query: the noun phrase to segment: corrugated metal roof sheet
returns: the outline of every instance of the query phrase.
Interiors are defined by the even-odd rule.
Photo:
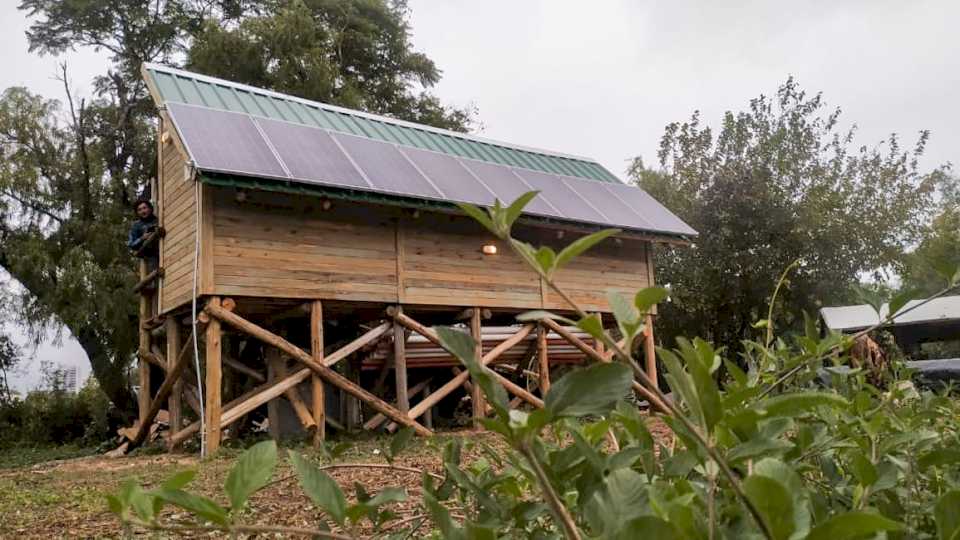
[[[144,75],[160,104],[172,102],[242,113],[306,125],[397,144],[446,153],[451,155],[555,174],[609,182],[620,182],[618,178],[594,160],[586,158],[503,143],[471,135],[436,128],[308,100],[156,64],[143,64]]]
[[[960,320],[960,296],[944,296],[917,307],[924,300],[911,300],[899,311],[902,315],[895,316],[893,322],[894,326],[935,322],[939,321]],[[828,328],[838,331],[858,330],[872,326],[878,323],[882,317],[886,317],[889,309],[887,304],[883,304],[879,315],[871,305],[857,305],[820,308],[820,312],[823,319]]]

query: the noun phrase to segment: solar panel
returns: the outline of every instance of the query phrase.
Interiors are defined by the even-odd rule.
[[[614,194],[605,188],[606,183],[598,181],[565,177],[558,179],[563,181],[594,207],[601,210],[611,224],[615,224],[619,227],[629,227],[641,229],[650,229],[654,226],[641,216]]]
[[[400,152],[395,145],[361,137],[336,133],[332,135],[342,146],[364,172],[376,190],[387,193],[445,200],[445,198]]]
[[[168,103],[168,111],[181,137],[197,167],[204,170],[256,176],[287,178],[286,172],[269,147],[249,115],[174,103]]]
[[[473,160],[459,160],[461,164],[474,173],[495,195],[502,202],[508,204],[532,189],[519,177],[512,172],[511,168]],[[529,212],[541,215],[556,217],[564,217],[547,203],[546,194],[542,193],[528,204],[526,208]]]
[[[588,180],[486,162],[330,131],[326,129],[180,103],[167,103],[168,111],[191,157],[200,170],[258,177],[275,178],[426,199],[489,205],[496,199],[508,204],[532,188],[541,194],[527,205],[526,213],[578,222],[695,236],[695,231],[641,189],[619,183]]]
[[[496,197],[454,158],[446,154],[407,147],[400,147],[400,151],[413,161],[417,166],[437,187],[450,200],[482,205],[491,205]]]
[[[566,218],[595,223],[606,224],[610,223],[608,219],[582,199],[579,194],[564,183],[562,178],[556,175],[544,173],[523,169],[513,169],[532,187],[544,194],[554,207]]]
[[[603,185],[613,193],[645,219],[653,224],[652,230],[689,235],[697,235],[696,231],[694,230],[643,190],[639,188],[633,187],[618,183],[608,183]]]
[[[302,181],[355,188],[370,189],[370,185],[328,133],[324,130],[287,122],[260,118],[255,119],[289,171],[292,177]]]

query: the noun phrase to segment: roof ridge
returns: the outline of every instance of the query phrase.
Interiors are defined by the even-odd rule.
[[[292,101],[333,112],[351,115],[408,128],[417,129],[479,143],[488,144],[500,147],[547,156],[574,160],[596,165],[602,168],[614,178],[620,178],[611,173],[595,159],[566,153],[525,146],[474,135],[417,123],[381,115],[307,99],[296,96],[224,79],[152,62],[143,62],[143,69],[156,71],[172,75],[190,78],[207,83],[221,85],[280,99]]]

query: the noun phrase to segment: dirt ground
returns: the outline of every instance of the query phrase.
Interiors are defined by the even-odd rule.
[[[138,454],[117,458],[94,456],[49,462],[25,467],[0,470],[0,538],[115,538],[121,536],[120,521],[107,510],[105,494],[116,493],[124,479],[135,478],[147,489],[155,487],[175,473],[187,469],[197,469],[197,476],[187,489],[226,504],[223,483],[240,450],[226,447],[214,458],[202,461],[194,454]],[[288,526],[311,527],[316,526],[320,514],[301,490],[294,479],[274,483],[252,497],[243,520],[247,523],[265,523]],[[390,507],[400,519],[420,516],[420,474],[400,471],[368,468],[346,467],[327,471],[348,494],[352,496],[354,483],[361,483],[371,495],[388,486],[403,486],[409,494],[408,500]],[[462,437],[498,448],[503,444],[491,433],[461,432],[435,436],[429,439],[415,439],[394,464],[439,473],[441,469],[441,450],[450,437]],[[382,451],[389,443],[387,438],[351,442],[350,448],[336,460],[337,464],[386,463]],[[281,479],[293,474],[283,448],[273,479]],[[662,423],[651,421],[651,429],[660,440],[669,437],[669,431]],[[313,451],[308,448],[295,446],[294,450],[307,454]],[[176,518],[176,509],[164,510],[170,518]],[[465,461],[471,460],[471,452],[466,452]]]

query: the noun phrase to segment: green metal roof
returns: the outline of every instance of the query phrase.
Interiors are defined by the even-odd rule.
[[[499,164],[557,174],[610,182],[621,182],[618,178],[594,160],[498,142],[467,134],[432,127],[312,101],[211,77],[155,64],[144,64],[143,73],[158,103],[175,102],[243,113],[307,125],[388,142]]]

